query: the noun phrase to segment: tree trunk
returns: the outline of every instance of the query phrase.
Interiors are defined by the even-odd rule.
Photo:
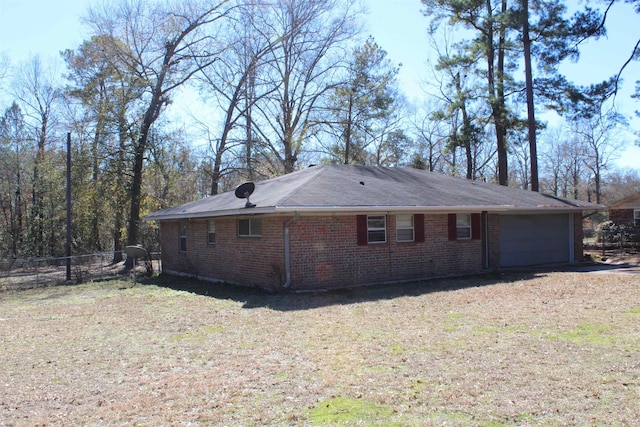
[[[124,111],[120,111],[118,118],[119,133],[117,161],[115,167],[115,187],[114,191],[116,196],[114,214],[115,214],[113,230],[112,234],[113,238],[114,251],[113,262],[115,264],[120,262],[124,259],[123,254],[123,240],[122,231],[124,227],[125,208],[127,200],[125,189],[125,172],[126,168],[125,161],[125,156],[127,144],[127,124],[124,115]]]
[[[147,149],[150,130],[153,124],[159,116],[163,106],[166,101],[163,90],[164,81],[169,65],[170,58],[172,58],[175,46],[167,44],[163,66],[152,91],[152,96],[142,122],[140,135],[134,147],[134,160],[132,174],[132,180],[130,194],[130,211],[128,228],[127,233],[127,245],[135,245],[139,244],[139,235],[141,202],[142,180],[144,165],[144,160]],[[133,267],[133,260],[127,258],[125,266],[129,268]]]
[[[498,163],[498,183],[504,186],[508,186],[508,172],[506,138],[506,125],[504,93],[504,70],[506,31],[504,24],[500,24],[499,39],[497,49],[494,46],[494,37],[495,21],[492,15],[492,5],[490,0],[486,0],[487,20],[486,32],[487,40],[486,44],[487,50],[487,72],[489,95],[489,102],[491,107],[496,135]],[[505,13],[507,8],[506,0],[502,0],[502,12]],[[495,63],[496,49],[497,51],[497,68]]]
[[[455,77],[457,96],[461,103],[460,108],[462,114],[463,124],[463,143],[465,151],[467,167],[466,174],[466,179],[473,180],[473,159],[471,147],[472,144],[470,130],[471,132],[471,122],[470,122],[466,107],[466,100],[463,94],[461,84],[459,72]]]
[[[32,237],[33,251],[32,255],[39,257],[44,256],[44,218],[43,181],[41,168],[43,164],[45,153],[45,142],[47,127],[46,120],[43,120],[41,127],[33,170],[32,199],[32,211],[31,215],[32,221]]]
[[[210,196],[217,195],[219,191],[219,183],[221,175],[222,152],[218,150],[215,155],[213,168],[212,173],[211,183]]]
[[[539,192],[539,183],[537,157],[536,126],[535,117],[532,70],[531,57],[531,41],[529,37],[529,19],[528,0],[522,0],[523,24],[523,44],[525,72],[526,90],[526,94],[528,117],[528,133],[530,153],[531,183],[531,191]]]
[[[139,243],[138,238],[139,233],[140,217],[141,199],[142,177],[144,162],[144,156],[146,149],[148,127],[141,136],[136,147],[134,159],[133,174],[130,196],[131,196],[129,221],[127,237],[127,245],[135,245]]]
[[[102,200],[97,193],[100,182],[100,168],[98,162],[99,157],[98,150],[98,146],[100,138],[102,126],[102,119],[100,116],[96,125],[96,130],[92,145],[92,194],[92,218],[91,222],[92,250],[102,251],[99,226],[100,224]]]
[[[353,95],[350,95],[349,99],[347,119],[346,127],[345,132],[345,151],[344,164],[349,164],[350,149],[351,143],[352,112],[353,108]]]
[[[497,77],[498,83],[497,91],[498,113],[498,120],[496,124],[497,144],[499,175],[499,185],[508,186],[508,174],[507,143],[506,138],[507,130],[504,85],[505,77],[505,64],[504,66],[506,51],[506,24],[500,23],[500,33],[498,49],[498,73]],[[501,7],[501,12],[503,16],[507,13],[507,0],[502,0]]]

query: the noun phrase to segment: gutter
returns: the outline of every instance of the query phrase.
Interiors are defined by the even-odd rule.
[[[302,213],[310,215],[355,214],[380,214],[392,212],[399,212],[410,213],[414,212],[425,213],[473,213],[485,211],[489,213],[507,213],[520,214],[544,212],[549,213],[562,213],[606,210],[606,206],[599,205],[582,207],[573,205],[561,206],[540,205],[536,206],[494,205],[426,206],[357,205],[349,206],[295,206],[277,205],[275,206],[260,206],[249,209],[245,208],[199,212],[189,212],[153,213],[143,217],[142,220],[170,220],[194,218],[210,218],[241,215],[280,214],[298,214]]]
[[[290,225],[299,219],[300,213],[296,211],[294,215],[290,220],[285,223],[284,232],[284,245],[285,267],[285,282],[282,287],[284,289],[288,289],[291,285],[291,268],[290,245],[290,236],[289,229]]]

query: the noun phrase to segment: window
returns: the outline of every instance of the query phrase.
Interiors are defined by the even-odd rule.
[[[457,239],[471,239],[471,214],[456,214],[456,235]]]
[[[640,209],[638,209],[633,211],[634,225],[636,227],[640,227]]]
[[[410,242],[414,241],[414,219],[413,215],[396,215],[396,241],[401,242]]]
[[[448,240],[477,240],[481,239],[482,233],[482,218],[480,213],[474,213],[470,214],[448,214]]]
[[[386,242],[386,215],[381,215],[379,216],[367,216],[367,235],[368,243],[382,243]]]
[[[261,236],[261,219],[251,218],[238,219],[238,235],[242,237],[257,237]]]
[[[186,252],[187,250],[187,220],[181,220],[179,228],[179,248],[180,252]]]
[[[207,236],[207,243],[213,246],[216,242],[215,221],[216,220],[208,220],[207,223],[207,227],[208,231]]]

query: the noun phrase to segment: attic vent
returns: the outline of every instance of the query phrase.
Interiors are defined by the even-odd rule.
[[[360,181],[359,184],[363,186],[365,185],[364,181]]]

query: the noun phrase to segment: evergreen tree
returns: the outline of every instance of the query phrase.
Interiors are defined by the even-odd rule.
[[[25,220],[26,206],[22,196],[29,183],[26,183],[29,158],[27,148],[27,135],[25,131],[25,124],[23,114],[18,104],[14,102],[5,112],[0,121],[0,258],[17,258],[23,256],[25,241]]]
[[[330,111],[333,117],[331,121],[342,141],[342,147],[334,147],[335,155],[340,155],[344,164],[354,163],[367,164],[366,153],[367,146],[377,138],[376,129],[376,123],[392,114],[397,96],[394,86],[398,68],[393,66],[386,57],[387,53],[378,46],[373,39],[369,38],[364,45],[355,49],[347,67],[347,75],[343,83],[336,87],[329,101]]]

